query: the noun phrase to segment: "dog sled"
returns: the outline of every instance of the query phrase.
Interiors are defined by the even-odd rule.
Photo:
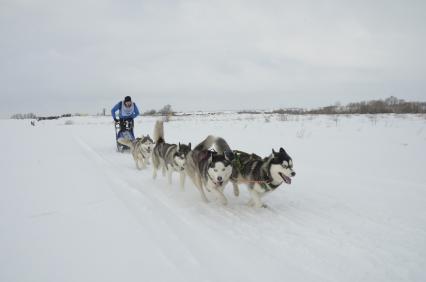
[[[134,120],[132,119],[129,119],[125,120],[120,120],[116,122],[115,123],[115,132],[116,140],[117,152],[123,152],[127,150],[130,150],[130,147],[119,142],[120,139],[127,139],[131,141],[135,139],[133,131],[134,125]]]

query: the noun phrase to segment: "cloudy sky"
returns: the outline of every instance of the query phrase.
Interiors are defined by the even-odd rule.
[[[55,0],[0,0],[0,115],[5,116],[18,112],[28,112],[58,114],[65,112],[99,113],[104,107],[108,109],[126,95],[131,95],[142,110],[157,109],[169,103],[176,110],[266,109],[295,106],[310,107],[387,97],[392,95],[409,100],[426,100],[426,1],[344,1],[338,0],[284,1],[217,0],[213,1],[133,0],[110,1],[92,0],[59,1]]]

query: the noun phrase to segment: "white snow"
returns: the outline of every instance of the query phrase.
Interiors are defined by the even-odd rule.
[[[0,120],[1,137],[0,252],[0,281],[80,281],[354,281],[426,281],[426,117],[413,115],[345,116],[337,118],[325,116],[291,116],[241,115],[229,114],[173,117],[165,126],[166,140],[171,143],[182,142],[196,144],[209,134],[223,136],[233,148],[265,156],[282,145],[293,158],[296,175],[291,186],[285,185],[263,199],[270,208],[256,209],[246,206],[249,196],[245,187],[241,187],[241,197],[234,198],[230,184],[225,191],[230,203],[225,207],[216,202],[211,194],[206,195],[212,200],[208,205],[202,202],[198,193],[188,178],[185,192],[179,192],[177,174],[173,186],[168,186],[165,178],[161,177],[154,181],[151,170],[137,171],[130,154],[116,153],[113,125],[109,117],[77,117],[37,123],[34,128],[29,121]],[[136,123],[135,134],[152,133],[155,117],[141,117]]]

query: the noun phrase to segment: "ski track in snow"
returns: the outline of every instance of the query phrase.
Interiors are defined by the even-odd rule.
[[[246,206],[248,194],[242,185],[239,199],[232,196],[230,184],[225,191],[230,205],[222,207],[209,192],[210,204],[202,203],[197,191],[187,177],[185,193],[178,190],[176,174],[171,187],[161,175],[154,182],[150,169],[137,171],[130,154],[118,154],[114,150],[111,122],[102,118],[75,118],[72,126],[63,126],[59,120],[55,123],[42,122],[35,129],[18,121],[1,121],[0,125],[5,129],[19,128],[12,140],[16,147],[5,153],[11,160],[1,163],[8,184],[2,204],[0,222],[1,240],[0,281],[54,281],[104,281],[231,281],[256,281],[263,279],[278,281],[422,281],[425,277],[426,237],[425,178],[418,168],[426,164],[425,156],[418,153],[426,148],[425,121],[415,117],[400,119],[385,115],[373,126],[361,117],[342,119],[339,124],[325,117],[284,122],[274,121],[267,123],[252,118],[237,119],[195,120],[178,119],[166,125],[166,140],[196,143],[206,135],[217,131],[234,147],[237,143],[244,150],[267,154],[271,147],[283,145],[294,158],[297,175],[292,185],[281,187],[266,198],[268,209],[256,209]],[[263,140],[250,142],[251,132],[269,134],[273,143],[286,135],[286,144],[267,144]],[[150,134],[154,120],[146,119],[135,124]],[[190,135],[178,140],[185,128],[191,128]],[[30,180],[16,179],[22,169]],[[48,152],[34,151],[45,145],[49,145]],[[407,166],[397,170],[392,166],[402,163]],[[22,148],[30,150],[30,154],[23,155]],[[396,176],[396,172],[412,177]],[[28,190],[32,185],[40,191]],[[29,134],[33,139],[21,138]],[[43,253],[44,247],[52,251]],[[57,275],[52,268],[56,264]],[[68,198],[62,197],[61,190]]]

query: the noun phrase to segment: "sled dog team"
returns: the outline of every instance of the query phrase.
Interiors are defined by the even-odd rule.
[[[239,195],[239,184],[247,184],[251,198],[248,204],[255,207],[266,207],[261,200],[262,196],[273,191],[283,183],[291,184],[291,178],[295,176],[292,159],[282,147],[278,152],[272,150],[272,154],[263,158],[255,154],[251,154],[236,150],[232,150],[224,139],[219,137],[209,136],[199,144],[192,149],[191,143],[187,144],[171,144],[166,142],[164,134],[164,126],[162,121],[157,121],[154,130],[153,139],[149,136],[143,136],[132,141],[122,139],[121,143],[129,147],[138,169],[146,168],[150,158],[152,158],[153,172],[153,178],[157,178],[157,171],[161,169],[163,176],[167,175],[169,184],[171,184],[173,171],[180,175],[180,189],[184,190],[186,175],[190,178],[198,190],[203,201],[208,202],[205,191],[215,193],[220,202],[226,206],[227,200],[223,192],[228,182],[232,183],[235,197]]]

